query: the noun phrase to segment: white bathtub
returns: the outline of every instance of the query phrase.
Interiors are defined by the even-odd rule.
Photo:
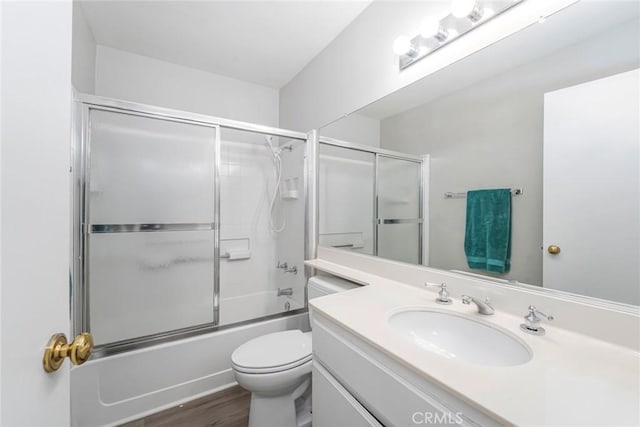
[[[285,306],[289,302],[289,310],[294,310],[303,308],[303,304],[295,300],[288,296],[277,296],[277,291],[264,291],[235,297],[221,299],[220,304],[221,309],[220,314],[220,325],[226,325],[245,321],[256,318],[268,316],[286,311]]]
[[[231,386],[235,384],[230,362],[230,355],[236,347],[250,339],[267,333],[290,329],[309,330],[308,315],[304,313],[255,323],[168,343],[90,361],[71,370],[71,412],[72,426],[84,427],[117,425]],[[237,307],[231,309],[233,313],[246,307],[248,303],[260,301],[267,295],[250,295],[255,301],[243,301],[239,298],[231,299],[224,304],[237,303]],[[282,307],[287,297],[274,298],[272,294],[268,299],[273,302],[264,304],[265,308]]]

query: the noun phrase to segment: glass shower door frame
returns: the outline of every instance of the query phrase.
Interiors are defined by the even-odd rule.
[[[416,158],[395,154],[376,152],[375,156],[374,211],[374,228],[373,232],[374,240],[374,255],[378,256],[379,251],[378,232],[379,225],[410,224],[418,224],[418,257],[419,263],[423,263],[423,237],[424,231],[423,227],[424,219],[424,183],[425,179],[424,174],[423,159],[417,160]],[[415,163],[419,165],[420,169],[420,175],[418,193],[418,218],[381,218],[379,210],[379,193],[380,183],[379,166],[380,158],[386,158]]]
[[[87,244],[89,232],[132,231],[131,224],[98,224],[92,229],[89,219],[89,178],[90,134],[89,119],[91,110],[99,110],[207,127],[214,129],[215,135],[212,139],[213,148],[214,188],[213,201],[214,205],[213,224],[134,224],[133,231],[147,232],[173,230],[213,230],[214,245],[213,322],[172,330],[96,346],[92,357],[97,358],[184,338],[273,318],[296,315],[307,311],[307,306],[298,309],[227,325],[219,326],[220,314],[220,190],[221,129],[232,129],[277,136],[308,142],[310,135],[304,133],[175,110],[84,94],[76,94],[74,102],[73,127],[71,150],[72,204],[72,235],[70,277],[72,335],[85,331],[90,331],[88,280],[89,249]],[[305,175],[314,168],[305,160]],[[308,229],[305,228],[305,248],[308,248]],[[305,181],[305,194],[311,184]]]
[[[89,302],[89,259],[90,252],[89,235],[99,233],[143,232],[150,233],[172,231],[213,231],[213,291],[212,300],[213,310],[211,322],[130,339],[105,344],[95,348],[98,354],[112,347],[128,346],[152,336],[154,340],[174,335],[178,331],[185,333],[195,332],[215,326],[219,323],[220,309],[220,275],[219,271],[220,261],[219,257],[220,239],[220,179],[219,175],[220,163],[220,126],[216,124],[198,122],[184,118],[159,115],[149,111],[116,108],[106,105],[83,103],[78,103],[76,107],[79,115],[80,125],[76,127],[80,138],[75,147],[76,170],[74,191],[78,190],[79,204],[74,213],[74,271],[76,280],[81,279],[74,287],[74,328],[78,331],[91,331],[91,316]],[[90,220],[90,162],[91,150],[90,117],[91,111],[105,111],[132,116],[149,118],[210,128],[213,132],[211,140],[213,155],[211,160],[213,171],[213,223],[153,224],[92,224]]]
[[[374,171],[373,224],[373,255],[378,257],[378,226],[384,224],[394,224],[417,223],[419,228],[418,257],[421,263],[425,261],[423,258],[424,252],[423,248],[424,244],[424,214],[425,187],[426,177],[425,166],[428,156],[418,156],[350,142],[328,137],[320,136],[318,143],[359,151],[375,154]],[[419,217],[410,219],[404,218],[380,218],[378,206],[379,178],[379,161],[380,157],[388,158],[417,163],[420,167],[419,196]],[[319,205],[319,199],[315,202]]]

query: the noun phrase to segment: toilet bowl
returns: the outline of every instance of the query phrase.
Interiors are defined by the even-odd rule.
[[[298,423],[296,419],[300,418],[296,412],[296,400],[302,397],[309,387],[311,379],[311,333],[298,330],[289,330],[265,335],[251,340],[237,348],[232,355],[232,365],[237,383],[252,393],[249,422],[249,427],[280,427],[310,425],[310,415],[307,423]]]
[[[252,393],[249,420],[249,427],[309,427],[311,423],[310,404],[312,353],[312,343],[311,332],[303,332],[299,330],[290,330],[264,335],[253,339],[241,345],[231,355],[233,371],[238,384]],[[309,279],[308,288],[309,299],[354,288],[360,286],[353,283],[333,277],[316,276]]]

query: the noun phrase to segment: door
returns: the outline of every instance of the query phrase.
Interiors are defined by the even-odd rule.
[[[71,55],[72,2],[0,2],[2,67],[1,76],[2,101],[0,114],[2,147],[1,162],[1,253],[0,340],[0,426],[69,426],[69,361],[64,362],[60,370],[48,375],[43,369],[43,349],[52,334],[60,332],[70,334],[69,303],[70,199]]]
[[[348,249],[367,254],[375,255],[374,228],[375,153],[373,153],[320,143],[319,150],[319,205],[320,209],[319,224],[319,245]]]
[[[84,167],[77,167],[79,187],[84,189],[84,205],[77,208],[84,224],[83,253],[77,255],[81,268],[76,268],[75,293],[83,303],[77,305],[77,333],[90,331],[95,341],[97,354],[105,347],[120,342],[131,342],[155,335],[217,325],[218,321],[218,259],[216,255],[215,151],[218,129],[213,125],[192,123],[130,111],[114,111],[103,106],[78,106],[82,111],[85,140],[81,150],[86,156]]]
[[[421,182],[422,166],[421,162],[405,160],[381,155],[377,155],[376,181],[377,193],[377,218],[376,231],[377,255],[389,259],[415,264],[420,264],[422,260],[421,248],[422,244],[422,215]]]
[[[640,98],[640,70],[636,70],[545,94],[544,107],[543,283],[545,287],[632,304],[640,304],[640,271],[638,267],[640,256],[640,234],[638,223],[640,216]]]

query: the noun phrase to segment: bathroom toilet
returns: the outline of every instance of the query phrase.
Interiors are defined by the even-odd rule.
[[[235,378],[239,385],[252,393],[249,421],[249,427],[305,427],[311,425],[311,402],[310,398],[311,388],[312,345],[311,332],[303,332],[299,330],[289,330],[264,335],[253,339],[239,346],[231,356]],[[359,285],[338,278],[326,276],[313,276],[308,283],[308,299],[357,288]]]

